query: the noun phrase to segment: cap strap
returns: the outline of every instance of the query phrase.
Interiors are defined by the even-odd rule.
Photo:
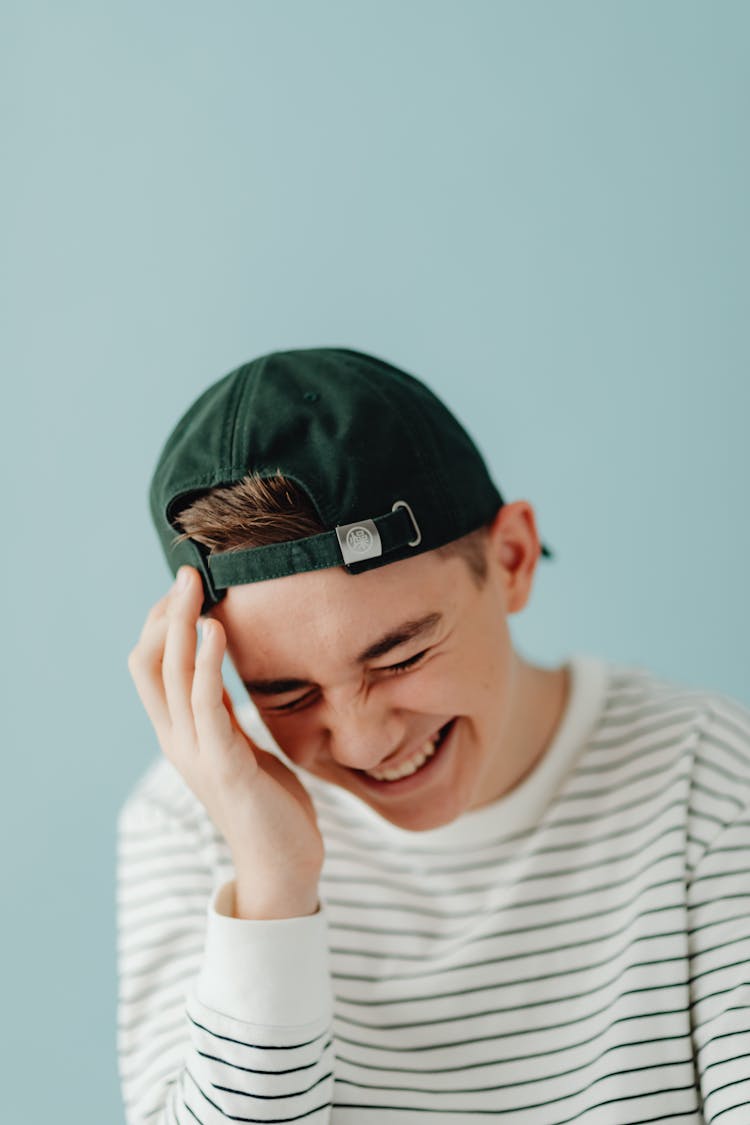
[[[214,586],[219,590],[233,586],[301,572],[353,564],[409,545],[415,540],[415,525],[409,509],[401,506],[385,515],[341,526],[334,530],[299,539],[262,546],[222,552],[208,556],[206,560]]]

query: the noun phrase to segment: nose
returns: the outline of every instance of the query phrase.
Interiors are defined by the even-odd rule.
[[[335,703],[330,702],[323,720],[327,752],[340,764],[352,769],[372,769],[396,751],[404,741],[405,727],[397,713],[372,699],[357,697]]]

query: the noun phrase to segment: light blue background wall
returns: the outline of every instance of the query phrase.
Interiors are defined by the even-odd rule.
[[[742,2],[421,0],[223,0],[219,3],[16,0],[3,6],[3,414],[5,614],[3,776],[3,1118],[23,1125],[54,1121],[81,1124],[121,1121],[114,1049],[114,822],[121,800],[158,749],[125,664],[148,608],[165,591],[168,574],[147,515],[146,486],[161,443],[181,412],[208,384],[247,358],[275,348],[329,344],[370,350],[428,380],[473,431],[507,499],[530,499],[558,561],[541,565],[532,605],[514,624],[524,654],[549,665],[575,650],[645,664],[659,673],[750,699],[748,360],[750,6]]]

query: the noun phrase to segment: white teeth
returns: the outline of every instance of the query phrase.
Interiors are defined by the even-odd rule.
[[[377,780],[393,781],[410,775],[416,772],[436,751],[436,743],[439,736],[439,732],[424,744],[423,748],[410,759],[397,768],[382,771],[374,770],[363,771]]]

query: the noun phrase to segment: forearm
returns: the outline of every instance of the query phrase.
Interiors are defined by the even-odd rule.
[[[287,1119],[301,1115],[322,1125],[329,1120],[333,1078],[332,1005],[325,916],[311,900],[287,905],[308,907],[308,914],[273,920],[245,920],[233,916],[234,882],[211,892],[212,871],[207,864],[203,876],[191,865],[189,888],[185,882],[185,857],[202,866],[201,841],[190,827],[165,818],[162,810],[139,805],[121,819],[119,870],[119,987],[118,1042],[121,1085],[127,1125],[194,1125],[196,1118],[207,1125],[242,1116],[262,1118],[272,1097],[275,1111]]]

